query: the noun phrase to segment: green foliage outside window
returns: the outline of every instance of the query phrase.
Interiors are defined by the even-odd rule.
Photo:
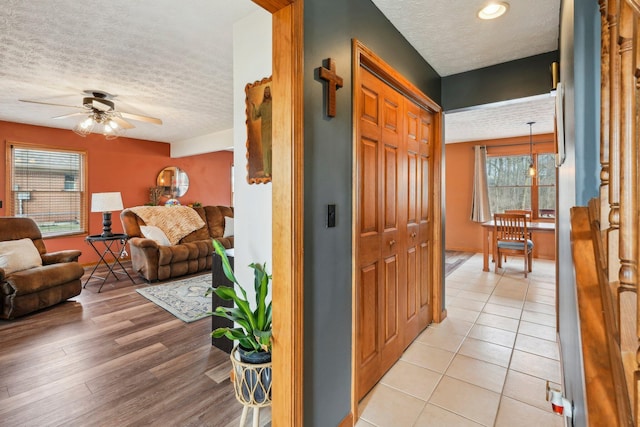
[[[532,178],[529,174],[529,166],[532,159],[527,155],[503,156],[491,156],[487,158],[487,176],[490,202],[492,214],[512,209],[523,210],[532,210],[535,218],[555,218],[555,200],[556,196],[555,181],[556,174],[553,154],[534,154],[534,160],[536,167],[536,176]],[[536,197],[532,198],[533,193]]]

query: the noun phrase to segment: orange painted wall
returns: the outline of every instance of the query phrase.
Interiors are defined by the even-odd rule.
[[[233,153],[225,151],[172,159],[170,155],[170,145],[166,143],[124,138],[107,141],[103,136],[93,134],[83,138],[69,130],[27,125],[0,121],[0,162],[3,166],[3,170],[0,174],[0,199],[4,203],[0,211],[0,216],[7,215],[6,206],[7,201],[6,152],[7,142],[33,143],[82,150],[86,150],[88,155],[88,201],[92,192],[121,191],[124,206],[129,207],[146,204],[149,199],[149,187],[154,186],[159,172],[166,166],[177,166],[185,170],[189,177],[190,187],[186,194],[180,200],[184,205],[197,201],[205,205],[231,205],[231,168],[233,161]],[[68,237],[50,238],[46,240],[47,250],[52,251],[73,248],[82,250],[81,264],[90,264],[98,261],[98,256],[85,241],[85,235]],[[100,234],[102,230],[102,215],[98,213],[89,213],[89,234]],[[112,228],[115,233],[122,232],[122,225],[119,219],[119,212],[113,212]]]
[[[528,148],[529,136],[523,137],[466,142],[445,145],[445,192],[446,197],[445,226],[445,246],[447,250],[453,250],[475,252],[482,252],[482,226],[470,220],[471,212],[471,201],[473,189],[474,153],[472,148],[476,145],[485,145],[489,147],[505,144],[516,144],[525,143],[525,145],[514,148],[528,154]],[[534,233],[534,257],[549,259],[555,259],[555,238],[553,233]],[[533,135],[533,143],[553,140],[553,134]],[[552,146],[551,142],[546,147]]]

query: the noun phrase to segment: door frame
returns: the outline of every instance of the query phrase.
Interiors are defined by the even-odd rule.
[[[277,255],[272,259],[273,285],[272,289],[273,319],[273,377],[277,378],[272,387],[272,424],[276,426],[303,425],[303,226],[303,180],[304,176],[303,133],[303,0],[251,0],[272,14],[272,71],[273,77],[272,90],[274,99],[281,100],[273,104],[272,130],[273,141],[272,154],[274,164],[279,164],[272,172],[272,199],[278,202],[272,204],[272,253]]]
[[[359,417],[356,389],[357,369],[357,338],[356,334],[357,316],[357,289],[356,285],[358,260],[358,234],[357,230],[358,218],[357,176],[358,116],[360,99],[358,95],[358,90],[361,84],[359,70],[361,66],[369,70],[406,97],[434,114],[433,183],[432,205],[433,209],[433,231],[432,272],[431,279],[433,284],[431,297],[433,322],[440,323],[446,316],[444,305],[443,279],[444,247],[442,214],[443,210],[443,184],[442,173],[444,161],[443,155],[442,124],[442,108],[434,102],[412,83],[394,69],[357,39],[352,39],[352,73],[353,77],[352,92],[353,105],[352,110],[352,147],[353,151],[352,156],[353,161],[352,170],[352,221],[354,225],[352,231],[352,343],[352,372],[351,387],[352,413],[357,421]]]

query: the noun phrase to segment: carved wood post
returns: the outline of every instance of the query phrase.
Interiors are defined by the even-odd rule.
[[[620,142],[619,138],[620,130],[620,60],[618,44],[618,23],[620,0],[607,0],[607,17],[609,29],[609,154],[609,221],[610,227],[607,234],[608,252],[609,282],[618,282],[619,260],[619,238],[619,203],[620,181]]]
[[[629,220],[632,222],[634,234],[628,238],[633,239],[633,244],[635,249],[634,258],[636,273],[639,262],[640,248],[640,243],[638,239],[640,226],[640,222],[638,206],[640,206],[640,174],[638,171],[640,151],[640,140],[638,119],[637,115],[640,110],[638,105],[640,93],[640,3],[636,0],[629,0],[627,6],[632,16],[633,33],[632,36],[632,53],[633,61],[631,71],[633,75],[632,81],[633,85],[632,100],[633,110],[630,117],[631,123],[632,152],[630,153],[633,159],[632,179],[633,179],[632,197],[635,204],[634,208],[635,210],[630,213],[634,216]],[[640,411],[639,407],[640,401],[639,391],[640,383],[640,299],[637,294],[638,283],[636,277],[636,335],[638,338],[638,348],[636,352],[636,358],[637,368],[634,374],[633,405],[636,426],[640,426]]]
[[[621,287],[635,290],[637,282],[637,212],[637,196],[636,191],[637,159],[635,149],[636,110],[635,91],[636,81],[635,81],[633,45],[633,12],[624,0],[621,5],[619,36],[621,81],[620,118],[621,129],[620,140],[620,219],[619,255],[620,261],[619,279]]]
[[[620,105],[620,213],[619,252],[620,266],[619,273],[620,291],[636,291],[636,307],[638,307],[637,288],[637,259],[638,249],[637,242],[638,232],[637,167],[638,163],[636,148],[636,78],[635,74],[636,59],[633,45],[635,33],[634,26],[634,15],[629,3],[625,0],[620,2],[619,35],[618,40],[620,52],[620,88],[621,92]],[[634,373],[633,400],[633,408],[637,420],[638,396],[638,385],[640,361],[640,317],[636,314],[635,336],[636,340],[636,368]]]
[[[609,69],[610,55],[609,50],[610,46],[609,27],[607,16],[607,12],[608,0],[599,0],[599,4],[601,17],[601,105],[600,120],[601,124],[600,129],[600,162],[601,166],[600,177],[601,182],[599,195],[600,203],[600,210],[599,219],[601,230],[604,232],[610,228],[608,217],[610,208],[609,201],[609,130],[610,108],[610,73]],[[606,233],[603,233],[604,243],[607,248]]]

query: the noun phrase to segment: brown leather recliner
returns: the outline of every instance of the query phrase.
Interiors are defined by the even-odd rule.
[[[81,290],[81,278],[84,273],[84,269],[77,261],[81,254],[81,250],[69,250],[47,253],[41,233],[35,222],[31,218],[0,217],[0,241],[18,240],[28,238],[32,240],[42,259],[42,266],[35,267],[5,275],[5,269],[0,268],[0,318],[12,319],[48,307],[80,294]]]

